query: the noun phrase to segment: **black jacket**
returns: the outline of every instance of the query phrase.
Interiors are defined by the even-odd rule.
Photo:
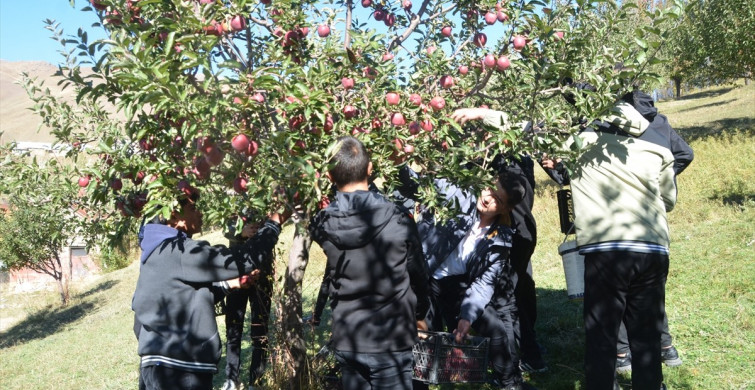
[[[391,202],[381,194],[370,191],[357,191],[352,193],[337,192],[329,206],[318,213],[310,224],[309,230],[314,241],[321,246],[327,257],[330,283],[329,287],[332,311],[332,343],[336,350],[373,353],[412,349],[417,337],[416,321],[424,318],[429,307],[427,271],[416,227],[407,210]]]
[[[214,307],[213,283],[232,279],[249,273],[271,259],[270,254],[276,244],[281,226],[273,221],[267,221],[254,237],[242,245],[234,247],[212,246],[207,242],[194,240],[179,231],[163,225],[145,224],[140,245],[143,251],[142,262],[138,279],[132,302],[132,308],[135,314],[135,331],[138,342],[138,353],[141,357],[141,366],[162,365],[185,371],[202,372],[216,372],[221,353],[221,342],[215,318]]]

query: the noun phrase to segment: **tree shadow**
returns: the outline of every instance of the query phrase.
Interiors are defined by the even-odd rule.
[[[744,181],[745,180],[737,179],[733,181],[727,181],[724,188],[717,191],[708,198],[711,200],[720,201],[728,206],[737,207],[741,209],[747,204],[755,204],[755,194],[748,190],[747,185]]]
[[[707,104],[694,106],[679,110],[678,112],[680,113],[690,111],[711,107],[721,106],[726,105],[732,102],[736,101],[736,99],[728,99],[730,100],[726,100],[714,102]]]
[[[50,306],[36,312],[29,316],[21,322],[13,326],[6,331],[0,334],[0,349],[3,349],[26,343],[38,339],[42,339],[57,332],[70,325],[82,319],[96,308],[95,303],[87,301],[75,305],[65,306]],[[102,283],[80,295],[83,298],[88,297],[94,294],[108,290],[119,282],[110,280]]]
[[[694,141],[710,137],[718,137],[725,136],[727,132],[730,132],[736,129],[750,137],[755,136],[755,118],[749,117],[744,117],[740,118],[727,118],[715,121],[706,122],[704,125],[696,126],[676,127],[675,130],[688,142]]]
[[[739,87],[737,86],[733,86],[719,89],[702,91],[690,94],[688,94],[677,99],[682,101],[685,100],[690,100],[703,98],[707,98],[719,96],[727,93]]]

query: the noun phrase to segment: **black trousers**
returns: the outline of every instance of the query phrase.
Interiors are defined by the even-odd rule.
[[[213,386],[212,383],[213,373],[201,373],[185,371],[159,365],[140,367],[139,390],[211,390]]]
[[[661,363],[661,344],[660,337],[663,321],[665,294],[664,287],[668,272],[669,260],[667,255],[629,252],[602,252],[585,254],[585,282],[584,315],[586,334],[585,370],[587,390],[599,390],[612,389],[615,377],[616,345],[620,325],[623,320],[626,325],[631,352],[633,356],[632,387],[636,389],[659,389],[663,379]]]
[[[489,350],[489,361],[500,384],[506,386],[521,383],[522,379],[519,367],[519,356],[516,346],[515,330],[519,326],[515,303],[512,302],[507,308],[497,310],[491,305],[487,305],[484,311],[471,325],[473,330],[479,335],[490,339]],[[461,305],[467,287],[466,276],[450,276],[439,280],[431,279],[430,287],[433,307],[430,321],[431,330],[442,331],[444,322],[449,332],[456,328]]]
[[[268,325],[270,314],[272,286],[272,277],[262,275],[254,288],[237,290],[226,297],[226,317],[225,315],[227,341],[226,346],[226,378],[238,383],[240,376],[241,342],[247,305],[248,301],[251,308],[251,321],[249,329],[253,347],[250,368],[250,385],[254,383],[264,373],[268,346]]]
[[[519,320],[519,325],[516,329],[516,335],[520,350],[521,359],[525,362],[537,365],[544,364],[539,345],[536,340],[535,323],[537,319],[537,305],[536,288],[532,273],[531,257],[535,249],[535,239],[529,240],[515,234],[510,255],[511,262],[518,279],[514,292]]]

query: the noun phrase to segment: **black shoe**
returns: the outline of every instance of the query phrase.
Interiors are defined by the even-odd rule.
[[[681,366],[682,362],[675,347],[671,346],[670,348],[662,349],[661,351],[661,355],[663,363],[670,367],[674,367]]]
[[[521,360],[519,364],[520,370],[524,373],[539,373],[545,372],[549,369],[543,360],[536,361],[532,361],[528,362]]]
[[[625,356],[621,357],[622,356],[617,356],[616,361],[616,372],[622,374],[627,373],[632,371],[632,364],[631,366],[632,360],[631,353],[627,352]]]

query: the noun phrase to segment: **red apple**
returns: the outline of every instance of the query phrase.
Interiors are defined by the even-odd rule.
[[[78,185],[81,187],[87,187],[90,181],[90,176],[83,176],[78,179]]]
[[[307,36],[309,32],[309,27],[301,27],[297,30],[298,32],[300,37],[303,38]]]
[[[390,52],[387,52],[383,54],[382,59],[384,62],[392,60],[394,58],[394,54]]]
[[[109,184],[111,188],[112,188],[114,192],[117,192],[121,190],[123,185],[122,180],[118,178],[114,178],[112,179],[111,179]]]
[[[428,55],[432,55],[437,49],[437,47],[433,45],[426,47],[426,51]]]
[[[334,127],[334,120],[332,115],[331,114],[327,114],[325,120],[323,124],[323,131],[327,133],[329,133]]]
[[[342,77],[341,83],[344,89],[348,89],[346,90],[353,88],[355,84],[354,79],[346,77],[344,77],[343,79]]]
[[[496,13],[492,12],[487,12],[484,17],[485,21],[488,25],[492,25],[497,21],[497,17]]]
[[[249,146],[249,141],[248,137],[244,134],[238,134],[232,139],[231,144],[234,150],[241,152],[243,152],[247,150]]]
[[[258,102],[259,103],[263,103],[265,102],[265,98],[263,94],[258,92],[257,92],[253,94],[252,99]]]
[[[526,43],[526,40],[524,36],[520,35],[516,35],[513,39],[513,45],[514,49],[519,50],[520,50],[525,47]]]
[[[409,125],[409,133],[413,135],[415,135],[419,133],[420,131],[420,124],[417,122],[416,121],[412,121]]]
[[[449,145],[447,141],[443,141],[441,144],[441,148],[445,151],[447,151],[449,149]]]
[[[445,100],[444,98],[440,96],[436,96],[431,99],[430,104],[430,106],[434,109],[432,110],[438,111],[442,110],[445,106]]]
[[[289,128],[293,130],[297,130],[300,129],[303,124],[305,120],[303,116],[304,115],[294,115],[296,116],[292,116],[289,120]]]
[[[383,21],[385,19],[386,13],[382,10],[379,9],[374,11],[374,16],[375,20],[379,21]]]
[[[192,186],[185,180],[180,180],[177,184],[177,189],[185,195],[190,196],[196,193],[196,189]]]
[[[243,275],[239,278],[239,282],[241,286],[245,286],[250,283],[251,278],[250,277],[249,275]],[[246,190],[246,188],[244,188],[244,193]],[[235,182],[234,185],[235,187]],[[237,192],[239,192],[238,190]]]
[[[237,15],[232,18],[230,22],[230,26],[232,31],[237,32],[245,29],[246,27],[246,20],[242,15]]]
[[[487,54],[483,59],[483,64],[486,68],[490,68],[496,65],[496,59],[494,55],[492,54]]]
[[[90,0],[90,4],[97,10],[104,10],[108,7],[107,6],[103,4],[98,0]]]
[[[484,47],[487,41],[487,37],[486,34],[482,33],[476,33],[473,39],[473,44],[478,47]]]
[[[372,129],[377,129],[375,130],[382,128],[382,123],[379,119],[375,118],[373,118],[371,122],[371,125]]]
[[[409,102],[414,105],[416,106],[420,106],[422,103],[422,99],[420,95],[415,93],[414,93],[409,96]]]
[[[451,37],[452,35],[452,27],[450,26],[444,26],[441,30],[441,34],[446,37]]]
[[[325,37],[329,36],[330,32],[330,28],[328,25],[322,24],[317,27],[317,32],[319,36],[324,38]]]
[[[406,144],[403,149],[404,153],[409,154],[410,154],[414,153],[415,149],[413,145]]]
[[[498,21],[503,22],[507,21],[509,19],[508,15],[504,12],[499,10],[496,15]]]
[[[454,86],[455,82],[453,77],[449,75],[445,75],[440,78],[440,86],[445,89],[452,88],[450,87]]]
[[[363,7],[368,8],[372,5],[372,0],[362,0],[361,3]]]
[[[402,7],[407,10],[408,10],[412,7],[412,3],[411,0],[404,0],[402,3]]]
[[[235,192],[238,193],[243,193],[247,192],[247,181],[246,179],[241,177],[237,177],[233,182],[233,187]]]
[[[422,129],[429,132],[430,131],[432,131],[433,127],[433,123],[429,119],[425,119],[420,122],[420,125]]]
[[[402,126],[406,124],[405,119],[402,113],[400,113],[396,112],[391,115],[391,123],[395,126]]]
[[[458,70],[461,75],[465,75],[468,74],[469,69],[468,66],[462,65],[460,66],[459,66]]]
[[[208,154],[215,144],[214,143],[209,137],[203,136],[196,139],[197,148],[203,153]]]
[[[220,165],[222,161],[224,158],[225,154],[219,147],[215,146],[210,151],[206,156],[206,158],[208,162],[211,166],[215,166]]]
[[[357,116],[358,112],[357,108],[353,106],[349,105],[346,105],[343,109],[342,111],[346,119],[351,119]]]
[[[396,16],[393,14],[388,14],[385,16],[384,23],[385,25],[389,27],[391,27],[395,24],[396,20]]]
[[[146,173],[142,171],[138,171],[136,175],[132,180],[135,185],[137,185],[141,184],[146,176]]]
[[[400,95],[394,92],[390,92],[385,95],[386,102],[390,105],[398,105],[400,100]]]
[[[249,144],[249,145],[246,150],[246,155],[249,156],[253,156],[257,155],[259,148],[258,150],[258,145],[256,141],[250,139]]]
[[[564,36],[564,32],[562,31],[557,31],[556,33],[555,31],[554,38],[557,40],[562,40]]]
[[[200,0],[200,4],[209,4],[214,3],[215,0]]]
[[[366,66],[363,70],[363,76],[371,80],[374,80],[377,74],[377,71],[368,66]]]
[[[499,71],[503,71],[510,67],[510,61],[508,57],[504,55],[503,55],[497,59],[496,63],[496,67]]]

